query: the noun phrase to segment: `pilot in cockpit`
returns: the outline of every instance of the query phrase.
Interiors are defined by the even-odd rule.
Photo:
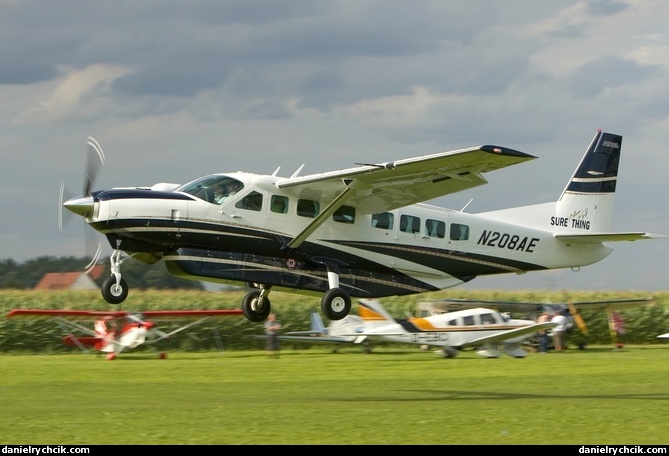
[[[217,183],[214,189],[214,200],[216,204],[221,204],[226,198],[227,197],[225,185],[221,182]]]
[[[224,202],[229,198],[234,195],[243,188],[243,184],[239,182],[228,182],[227,184],[223,183],[217,183],[214,190],[214,199],[215,203],[220,204]]]

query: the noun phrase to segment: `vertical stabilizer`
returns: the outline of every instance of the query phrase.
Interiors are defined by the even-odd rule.
[[[97,320],[95,323],[95,332],[98,337],[102,337],[103,338],[107,336],[108,336],[108,330],[107,325],[105,320]]]
[[[552,223],[558,233],[598,233],[610,231],[612,216],[622,142],[622,136],[598,131],[569,181],[556,206],[556,213]]]
[[[378,300],[359,299],[358,314],[366,324],[372,323],[387,324],[396,323],[396,321],[385,309]]]
[[[319,313],[317,312],[311,312],[310,317],[310,331],[313,333],[323,334],[324,335],[328,333],[328,332]]]

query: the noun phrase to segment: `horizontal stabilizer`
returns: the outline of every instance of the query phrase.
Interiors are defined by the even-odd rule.
[[[75,346],[94,347],[98,342],[102,342],[104,339],[97,337],[76,337],[72,335],[68,335],[63,337],[63,343],[68,346]]]
[[[352,338],[341,337],[333,336],[328,337],[316,335],[306,335],[302,336],[294,335],[279,335],[277,339],[284,341],[306,342],[315,344],[324,343],[349,343],[353,341]],[[256,339],[267,339],[268,335],[250,335],[249,338]]]
[[[607,242],[630,241],[665,238],[669,236],[665,235],[640,232],[612,232],[608,233],[568,234],[555,234],[555,238],[569,242],[580,243],[600,243]]]

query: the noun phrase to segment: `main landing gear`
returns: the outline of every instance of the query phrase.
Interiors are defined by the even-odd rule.
[[[330,320],[340,320],[349,314],[351,307],[351,298],[348,292],[339,287],[339,274],[333,271],[328,268],[328,280],[330,288],[325,292],[321,300],[321,309],[326,318]],[[271,304],[268,296],[270,292],[271,286],[264,286],[260,285],[258,290],[254,290],[246,294],[242,302],[242,309],[243,313],[248,320],[254,322],[260,322],[265,320],[271,311]]]

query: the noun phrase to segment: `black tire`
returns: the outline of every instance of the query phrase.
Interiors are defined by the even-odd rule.
[[[103,298],[110,304],[120,304],[127,298],[129,290],[127,284],[124,279],[121,279],[118,285],[116,283],[116,279],[112,274],[103,284],[101,290]]]
[[[262,322],[267,318],[271,311],[271,301],[266,297],[260,300],[260,291],[251,291],[244,296],[242,303],[242,310],[245,317],[252,322]]]
[[[322,298],[321,303],[321,308],[324,315],[330,320],[340,320],[349,314],[351,307],[351,298],[347,291],[340,288],[334,288],[327,291]]]

